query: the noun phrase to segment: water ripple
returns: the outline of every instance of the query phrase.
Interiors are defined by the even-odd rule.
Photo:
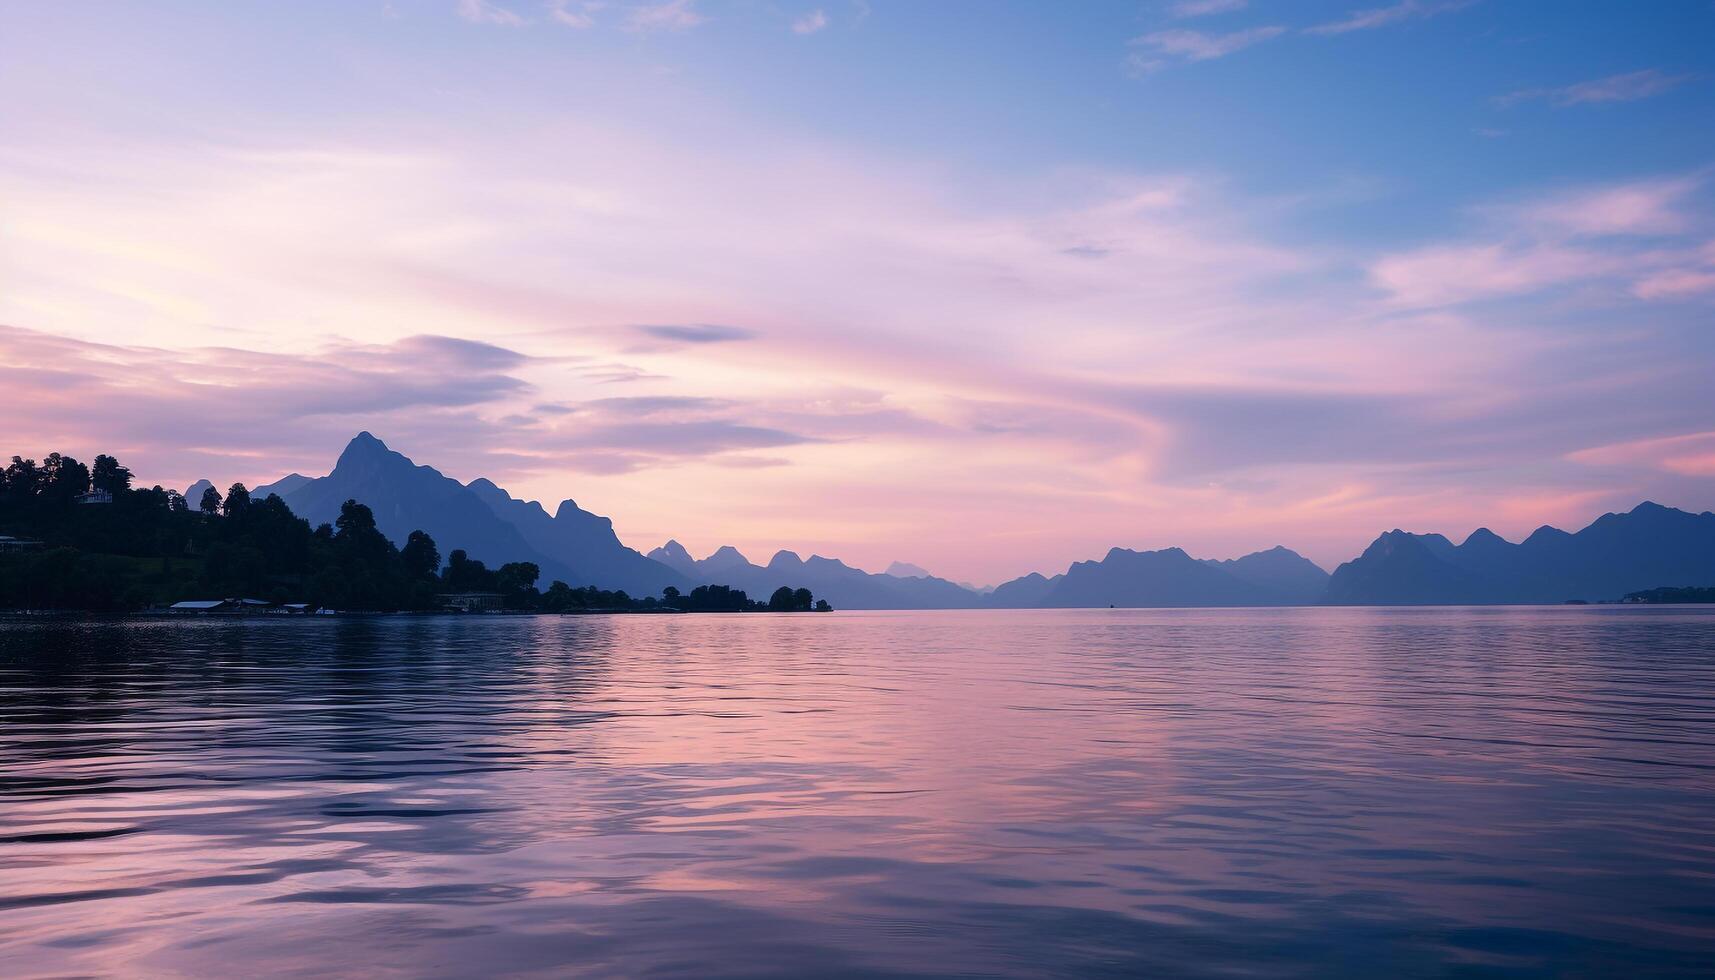
[[[0,956],[8,976],[395,973],[418,975],[1219,976],[1704,975],[1715,946],[1715,609],[1130,610],[832,614],[818,617],[396,618],[313,621],[0,621]]]

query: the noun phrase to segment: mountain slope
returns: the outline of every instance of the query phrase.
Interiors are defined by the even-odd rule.
[[[1330,577],[1328,572],[1302,556],[1282,546],[1277,546],[1271,549],[1228,560],[1205,560],[1207,564],[1220,568],[1236,578],[1266,590],[1274,595],[1282,602],[1292,604],[1310,604],[1319,601],[1326,591]]]
[[[461,484],[430,467],[417,465],[365,431],[348,443],[329,475],[308,480],[280,495],[294,513],[315,525],[336,521],[342,503],[351,498],[368,506],[374,513],[378,527],[393,543],[402,545],[411,531],[421,529],[433,537],[444,556],[457,548],[493,567],[511,561],[531,561],[541,566],[543,583],[558,577],[572,583],[574,571],[532,547],[514,526],[499,518],[485,502]]]
[[[765,598],[779,587],[807,588],[839,609],[971,608],[982,604],[980,596],[951,582],[930,576],[907,577],[868,573],[837,560],[814,555],[807,560],[790,551],[779,551],[766,566],[756,566],[731,546],[724,546],[702,561],[695,560],[674,540],[651,552],[650,556],[682,571],[698,584],[725,584],[743,590],[757,598]]]
[[[1481,528],[1456,547],[1439,535],[1414,535],[1396,529],[1381,536],[1362,555],[1334,571],[1325,601],[1335,604],[1543,603],[1579,599],[1590,601],[1615,600],[1630,592],[1666,585],[1690,585],[1715,582],[1715,513],[1694,514],[1646,501],[1625,514],[1606,514],[1575,534],[1544,526],[1516,545]]]
[[[1196,560],[1177,547],[1145,552],[1114,547],[1101,560],[1076,562],[1063,574],[1048,578],[1036,572],[1002,584],[987,597],[987,605],[1000,608],[1193,607],[1305,604],[1320,599],[1328,573],[1288,549],[1278,547],[1231,560]]]
[[[284,498],[286,494],[298,489],[310,482],[311,478],[294,472],[274,482],[251,489],[252,496],[257,499],[262,499],[271,494],[276,494]]]
[[[1143,552],[1114,547],[1101,561],[1076,562],[1038,601],[1042,607],[1153,607],[1270,605],[1284,602],[1266,589],[1236,577],[1224,569],[1193,559],[1179,547]]]
[[[538,502],[518,500],[484,477],[467,484],[467,489],[485,503],[496,515],[516,529],[533,548],[571,570],[577,581],[567,580],[569,584],[594,584],[607,589],[622,589],[634,595],[655,595],[669,585],[684,589],[690,581],[679,571],[624,546],[613,530],[611,520],[580,509],[571,499],[563,500],[551,518]]]
[[[1479,603],[1488,590],[1486,584],[1437,555],[1435,548],[1421,536],[1395,529],[1380,536],[1357,558],[1338,567],[1331,577],[1323,602],[1338,605],[1426,605]]]

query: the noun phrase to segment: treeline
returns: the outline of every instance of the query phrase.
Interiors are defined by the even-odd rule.
[[[55,452],[39,462],[15,456],[0,474],[0,534],[24,540],[0,544],[0,609],[134,610],[192,598],[249,597],[347,611],[406,611],[442,609],[445,593],[492,592],[506,609],[552,612],[673,610],[728,611],[827,609],[805,590],[781,589],[766,603],[749,600],[743,592],[716,586],[635,599],[623,593],[552,583],[546,591],[538,591],[539,568],[532,562],[512,562],[491,570],[457,549],[444,564],[436,542],[425,531],[413,531],[400,548],[379,531],[370,507],[347,500],[336,522],[315,527],[293,513],[277,494],[255,501],[242,483],[222,494],[210,487],[193,503],[171,489],[133,487],[133,474],[112,456],[100,455],[89,465]]]
[[[1715,604],[1715,587],[1661,587],[1627,594],[1623,601],[1630,603],[1663,604]]]

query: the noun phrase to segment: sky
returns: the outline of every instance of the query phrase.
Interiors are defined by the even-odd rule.
[[[576,499],[642,551],[675,537],[699,557],[729,543],[761,562],[781,547],[878,570],[899,559],[958,580],[991,583],[1131,546],[1226,558],[1284,543],[1331,569],[1389,527],[1463,535],[1482,525],[1515,540],[1544,522],[1573,528],[1646,499],[1699,511],[1715,500],[1715,3],[1177,0],[1075,4],[866,0],[369,0],[197,3],[0,3],[0,451],[119,455],[145,483],[266,482],[292,471],[321,475],[359,429],[464,482],[485,475],[525,499]]]

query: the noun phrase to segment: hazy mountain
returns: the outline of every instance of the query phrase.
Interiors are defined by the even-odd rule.
[[[712,555],[698,563],[698,567],[705,578],[711,575],[718,576],[734,571],[741,572],[756,567],[741,553],[731,546],[721,546]]]
[[[1262,587],[1237,577],[1219,566],[1193,559],[1179,547],[1147,552],[1115,548],[1099,561],[1075,562],[1064,575],[1055,577],[1032,605],[1043,607],[1152,607],[1261,605],[1284,604],[1287,600]],[[1035,583],[1019,591],[1009,583],[989,597],[992,606],[1029,594]]]
[[[1277,546],[1271,549],[1246,555],[1237,559],[1219,560],[1207,559],[1204,563],[1220,568],[1236,578],[1267,590],[1283,602],[1291,604],[1308,604],[1318,602],[1325,593],[1330,577],[1322,568],[1300,555],[1282,546]]]
[[[675,540],[669,540],[666,544],[649,552],[647,557],[693,578],[697,573],[697,564],[684,546]]]
[[[968,608],[982,604],[979,595],[945,580],[925,575],[905,577],[888,574],[873,574],[851,567],[836,559],[814,556],[806,560],[790,550],[777,552],[766,566],[757,566],[731,546],[724,546],[703,561],[694,560],[678,541],[670,541],[650,553],[650,557],[684,572],[699,584],[722,584],[742,589],[754,597],[765,598],[780,586],[804,587],[840,609],[914,608]]]
[[[250,491],[253,498],[260,500],[271,494],[276,494],[282,497],[310,482],[311,478],[294,472],[272,483],[254,488]]]
[[[396,544],[402,544],[412,530],[422,529],[433,537],[444,556],[457,548],[493,567],[511,561],[533,561],[541,567],[543,585],[556,578],[582,585],[571,568],[533,547],[514,525],[502,519],[476,493],[431,467],[417,465],[364,431],[350,441],[327,476],[307,480],[280,495],[294,513],[315,525],[336,521],[342,502],[352,498],[368,506],[374,513],[378,528]]]
[[[1440,535],[1418,535],[1396,530],[1383,534],[1361,556],[1338,567],[1330,581],[1326,602],[1339,604],[1537,603],[1571,599],[1612,600],[1634,591],[1657,587],[1715,583],[1715,513],[1694,514],[1646,501],[1626,514],[1606,514],[1576,534],[1545,526],[1515,545],[1485,528],[1474,532],[1457,547]]]
[[[1035,572],[1000,585],[987,598],[987,605],[995,607],[1190,607],[1304,604],[1319,600],[1328,577],[1325,571],[1290,550],[1279,547],[1240,558],[1222,561],[1194,559],[1178,547],[1148,552],[1114,548],[1101,560],[1074,563],[1065,573],[1049,578]]]
[[[607,519],[581,510],[568,499],[551,518],[538,503],[518,500],[485,478],[465,486],[428,466],[420,466],[364,431],[348,444],[328,476],[310,479],[297,474],[256,490],[257,495],[276,491],[294,512],[314,524],[334,521],[344,500],[354,499],[372,508],[380,530],[398,545],[415,529],[424,530],[434,538],[444,556],[457,548],[493,567],[511,561],[532,561],[540,567],[543,587],[557,578],[575,586],[591,585],[645,595],[658,593],[666,585],[688,586],[688,579],[620,544]]]
[[[1604,600],[1651,588],[1715,584],[1715,513],[1693,514],[1647,502],[1625,514],[1607,514],[1575,534],[1544,526],[1516,545],[1483,528],[1456,546],[1443,535],[1388,531],[1332,575],[1281,546],[1230,560],[1196,560],[1177,547],[1149,552],[1115,548],[1100,560],[1074,563],[1064,574],[1046,577],[1036,572],[1002,584],[986,596],[898,561],[876,575],[834,559],[782,551],[761,567],[728,545],[699,561],[675,540],[645,556],[619,542],[610,521],[564,500],[551,516],[539,502],[518,500],[486,478],[464,485],[427,466],[418,466],[365,431],[350,441],[327,477],[311,478],[296,473],[252,491],[256,497],[276,493],[312,525],[334,521],[344,500],[359,499],[374,511],[379,529],[398,544],[419,527],[433,536],[444,554],[459,547],[494,567],[508,561],[533,561],[541,567],[543,585],[555,579],[649,596],[670,585],[686,590],[699,584],[725,584],[764,598],[780,587],[807,588],[840,608],[1105,607],[1282,605],[1321,602],[1340,604],[1436,604],[1557,602],[1569,599]],[[194,508],[207,480],[185,491]]]
[[[1485,592],[1485,583],[1444,559],[1447,552],[1430,539],[1438,536],[1416,535],[1396,529],[1381,535],[1357,558],[1338,567],[1331,577],[1324,601],[1331,604],[1422,605],[1464,604],[1480,602]]]
[[[200,506],[202,496],[206,490],[214,488],[212,481],[205,479],[199,479],[184,491],[184,497],[191,510],[197,510]],[[266,493],[260,496],[265,497]]]
[[[986,597],[987,605],[1002,608],[1027,608],[1039,606],[1042,601],[1063,579],[1065,575],[1057,575],[1049,578],[1035,571],[1024,576],[1002,583],[989,592]]]
[[[495,515],[514,527],[531,547],[571,570],[576,579],[568,579],[568,584],[594,584],[606,589],[621,589],[638,596],[657,594],[668,585],[685,588],[690,581],[675,569],[648,558],[622,544],[615,533],[610,519],[580,509],[572,499],[562,501],[551,518],[537,501],[520,501],[484,477],[467,484],[467,489],[488,505]]]

